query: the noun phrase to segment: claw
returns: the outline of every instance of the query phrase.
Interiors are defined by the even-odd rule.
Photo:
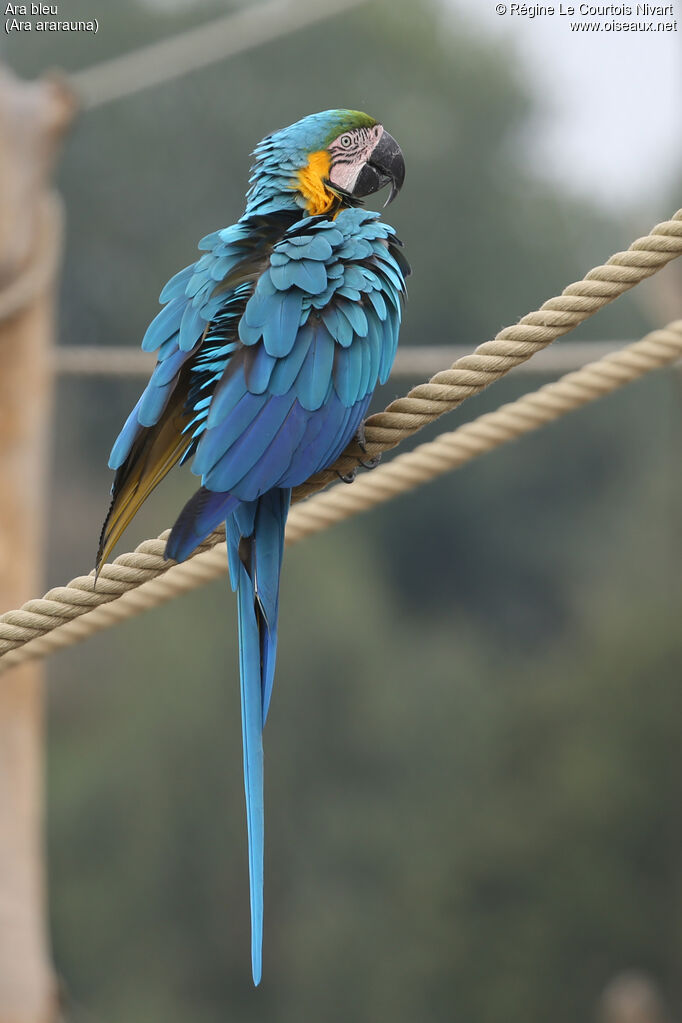
[[[355,437],[356,442],[364,454],[367,451],[366,444],[365,425],[363,421],[358,428]],[[366,460],[360,460],[360,464],[362,467],[370,470],[377,467],[381,459],[381,452],[379,454]]]
[[[357,474],[357,468],[354,468],[350,473],[344,474],[337,471],[336,470],[336,474],[341,481],[347,484],[354,482]]]

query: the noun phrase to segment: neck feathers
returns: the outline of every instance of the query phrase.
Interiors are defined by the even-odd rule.
[[[312,153],[284,151],[271,137],[259,145],[255,152],[256,159],[250,175],[245,216],[288,210],[299,211],[301,217],[330,214],[339,207],[339,197],[326,184],[330,167],[330,154],[324,149]]]

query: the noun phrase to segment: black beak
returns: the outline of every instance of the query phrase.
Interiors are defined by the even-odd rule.
[[[397,142],[388,132],[384,131],[379,141],[372,152],[369,160],[361,170],[352,192],[353,198],[360,198],[375,193],[390,183],[392,189],[384,206],[390,204],[398,194],[404,182],[405,174],[405,164],[401,150]]]

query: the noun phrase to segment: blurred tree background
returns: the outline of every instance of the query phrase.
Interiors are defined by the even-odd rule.
[[[254,993],[248,959],[248,894],[241,768],[234,598],[220,582],[110,631],[50,661],[49,864],[54,959],[74,999],[74,1017],[106,1023],[242,1020],[471,1021],[478,1023],[562,1023],[591,1017],[599,992],[616,970],[637,965],[654,973],[674,1006],[682,1000],[682,794],[680,376],[674,371],[654,376],[414,494],[295,548],[285,558],[277,686],[266,734],[267,796],[265,980]],[[346,105],[375,113],[401,142],[408,168],[406,187],[390,213],[414,269],[401,343],[479,343],[652,226],[639,210],[624,210],[618,222],[586,201],[568,200],[528,169],[528,127],[536,108],[515,55],[469,30],[433,2],[381,1],[80,118],[58,176],[69,219],[60,331],[63,343],[138,345],[164,280],[193,259],[197,238],[239,216],[252,147],[266,133],[316,109]],[[49,585],[90,568],[110,486],[109,445],[138,394],[139,380],[62,379],[55,418]],[[18,73],[31,76],[54,64],[71,71],[220,14],[221,3],[163,5],[89,0],[87,12],[60,3],[60,17],[100,17],[96,38],[59,33],[5,41],[3,56]],[[633,338],[658,325],[653,281],[608,308],[573,337]],[[125,549],[164,528],[195,484],[180,471],[159,489],[125,538]],[[525,391],[538,378],[514,376],[462,407],[445,425],[452,426]],[[659,196],[654,219],[668,217],[674,201]],[[377,397],[376,408],[404,388],[400,380]]]

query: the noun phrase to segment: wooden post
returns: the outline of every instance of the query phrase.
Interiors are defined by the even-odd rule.
[[[599,1003],[597,1015],[599,1023],[672,1023],[661,995],[654,981],[644,973],[632,970],[617,975],[605,988]]]
[[[67,90],[56,82],[21,83],[0,68],[0,609],[11,609],[41,591],[47,471],[46,451],[51,409],[50,347],[54,331],[54,289],[61,222],[59,205],[49,191],[48,179],[59,141],[73,114],[74,102]],[[56,988],[50,963],[46,919],[43,832],[43,676],[40,667],[26,664],[5,675],[0,683],[0,1023],[45,1023],[56,1018]]]

